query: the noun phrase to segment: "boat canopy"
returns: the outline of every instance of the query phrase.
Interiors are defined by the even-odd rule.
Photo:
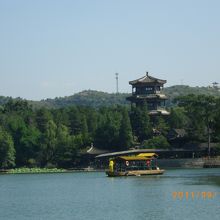
[[[147,159],[151,159],[143,156],[121,156],[117,158],[120,159],[127,161],[131,161],[144,160],[146,161]]]
[[[159,156],[155,153],[141,153],[136,156],[141,157],[151,157],[149,158],[153,157],[157,157]]]

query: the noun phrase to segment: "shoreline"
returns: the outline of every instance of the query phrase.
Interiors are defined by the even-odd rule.
[[[158,163],[159,167],[161,167],[165,169],[173,169],[171,168],[178,169],[184,169],[209,168],[220,168],[220,158],[205,159],[203,158],[195,158],[193,159],[158,159]],[[38,174],[59,173],[65,173],[86,172],[105,172],[107,168],[105,169],[101,169],[95,168],[88,166],[89,167],[75,168],[70,168],[66,169],[60,168],[38,168],[40,167],[30,168],[24,167],[9,169],[0,169],[0,174]]]
[[[87,168],[71,169],[67,169],[51,168],[53,169],[45,168],[17,168],[13,169],[4,169],[0,170],[0,175],[3,174],[42,174],[63,173],[67,173],[84,172],[105,172],[105,169],[99,169]]]

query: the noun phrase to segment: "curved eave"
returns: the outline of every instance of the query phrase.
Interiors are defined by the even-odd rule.
[[[155,84],[163,86],[161,85],[163,85],[168,81],[164,80],[166,81],[159,80],[161,81],[156,80],[158,81],[146,82],[142,81],[144,82],[137,81],[129,81],[129,84],[133,86],[136,85],[136,86],[139,85],[155,85]]]

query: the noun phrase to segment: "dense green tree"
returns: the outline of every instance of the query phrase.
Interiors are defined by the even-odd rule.
[[[49,110],[45,108],[42,108],[36,111],[36,118],[37,128],[43,133],[47,131],[48,123],[51,119],[52,121],[52,115],[50,111]]]
[[[102,114],[101,114],[98,125],[95,135],[94,140],[95,146],[97,146],[101,148],[111,149],[118,150],[119,146],[119,133],[121,118],[121,110],[117,108],[106,109],[102,108],[104,109],[101,109]]]
[[[89,138],[88,131],[88,127],[86,117],[85,115],[82,115],[81,124],[81,131],[82,137],[84,141],[85,144],[88,144]]]
[[[219,142],[220,140],[220,98],[216,100],[216,113],[212,122],[213,127],[212,125],[213,136],[214,140]],[[219,148],[220,150],[220,146],[219,144]]]
[[[189,134],[192,139],[202,140],[206,140],[208,144],[208,155],[210,155],[210,145],[212,133],[213,126],[215,118],[217,111],[217,100],[215,97],[211,96],[199,95],[198,96],[192,95],[191,95],[179,98],[179,105],[184,107],[185,108],[187,112],[187,116],[189,117],[190,121],[188,128],[188,130]]]
[[[145,148],[162,149],[166,149],[170,147],[170,145],[167,140],[163,135],[159,135],[161,136],[155,136],[150,139],[149,139],[145,141],[144,140],[143,147]]]
[[[46,131],[42,134],[40,148],[41,146],[41,153],[40,157],[41,163],[44,167],[46,165],[49,163],[53,163],[55,155],[54,155],[56,147],[57,136],[56,135],[57,127],[53,120],[49,120],[46,125]]]
[[[83,125],[82,120],[82,116],[79,111],[78,108],[74,107],[70,108],[70,109],[68,113],[69,115],[69,120],[70,134],[73,135],[79,135],[81,133]]]
[[[29,112],[27,111],[32,111],[32,109],[30,105],[29,105],[27,101],[19,99],[10,99],[4,106],[4,111],[7,113],[15,112],[20,113]]]
[[[62,125],[68,126],[69,125],[69,121],[68,108],[63,108],[59,109],[52,109],[51,112],[53,116],[53,119],[55,123],[57,126]]]
[[[58,128],[57,129],[57,140],[56,145],[55,160],[56,164],[60,167],[66,168],[68,167],[72,167],[74,159],[77,153],[76,146],[75,142],[72,139],[74,138],[69,135],[69,131],[67,126],[60,124]]]
[[[16,153],[16,165],[23,166],[25,163],[26,159],[23,153],[25,151],[24,149],[21,141],[27,131],[27,127],[26,125],[23,117],[15,113],[11,113],[7,118],[7,129],[8,131],[11,135],[12,136],[15,147]]]
[[[13,140],[9,133],[5,131],[1,128],[0,129],[0,167],[1,169],[10,168],[14,166],[15,166],[15,152]]]
[[[145,103],[144,105],[135,107],[132,107],[131,114],[131,122],[134,135],[137,136],[138,140],[141,142],[146,139],[150,137],[152,133],[152,127],[150,121],[150,116],[149,118],[147,107]]]
[[[97,128],[98,118],[98,113],[95,109],[89,108],[88,109],[86,112],[86,117],[87,121],[88,131],[90,134],[91,135],[93,136],[94,135]]]
[[[22,163],[24,165],[28,164],[29,166],[29,162],[34,160],[35,161],[35,165],[37,165],[37,159],[39,152],[40,154],[40,148],[39,143],[41,133],[40,132],[36,127],[32,126],[28,126],[23,132],[21,137],[19,147],[20,157],[20,163]],[[33,163],[30,164],[33,165]]]
[[[186,115],[185,109],[182,107],[172,107],[170,111],[170,115],[168,117],[168,123],[171,129],[177,128],[178,129],[185,128],[187,124],[188,122],[189,124],[189,120],[187,116]]]
[[[180,107],[184,107],[186,114],[189,119],[188,123],[186,127],[187,133],[190,140],[195,141],[205,141],[205,125],[204,118],[201,117],[201,115],[199,115],[200,110],[199,109],[198,97],[194,95],[187,95],[189,96],[180,97],[178,100],[179,103],[178,103]]]
[[[167,122],[164,118],[165,117],[159,116],[155,119],[154,126],[154,128],[162,135],[166,136],[170,128]]]
[[[119,145],[120,149],[124,150],[128,149],[132,146],[133,142],[132,130],[130,120],[128,113],[129,112],[125,109],[123,109],[122,115],[121,124],[119,132]]]

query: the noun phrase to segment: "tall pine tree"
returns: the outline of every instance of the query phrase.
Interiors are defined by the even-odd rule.
[[[122,115],[121,124],[119,132],[119,145],[120,149],[125,150],[125,149],[129,149],[132,145],[133,142],[132,131],[130,120],[128,113],[126,109],[123,109]]]
[[[15,164],[15,152],[14,145],[12,137],[7,133],[9,132],[3,131],[0,127],[0,168],[10,168],[14,166]]]

